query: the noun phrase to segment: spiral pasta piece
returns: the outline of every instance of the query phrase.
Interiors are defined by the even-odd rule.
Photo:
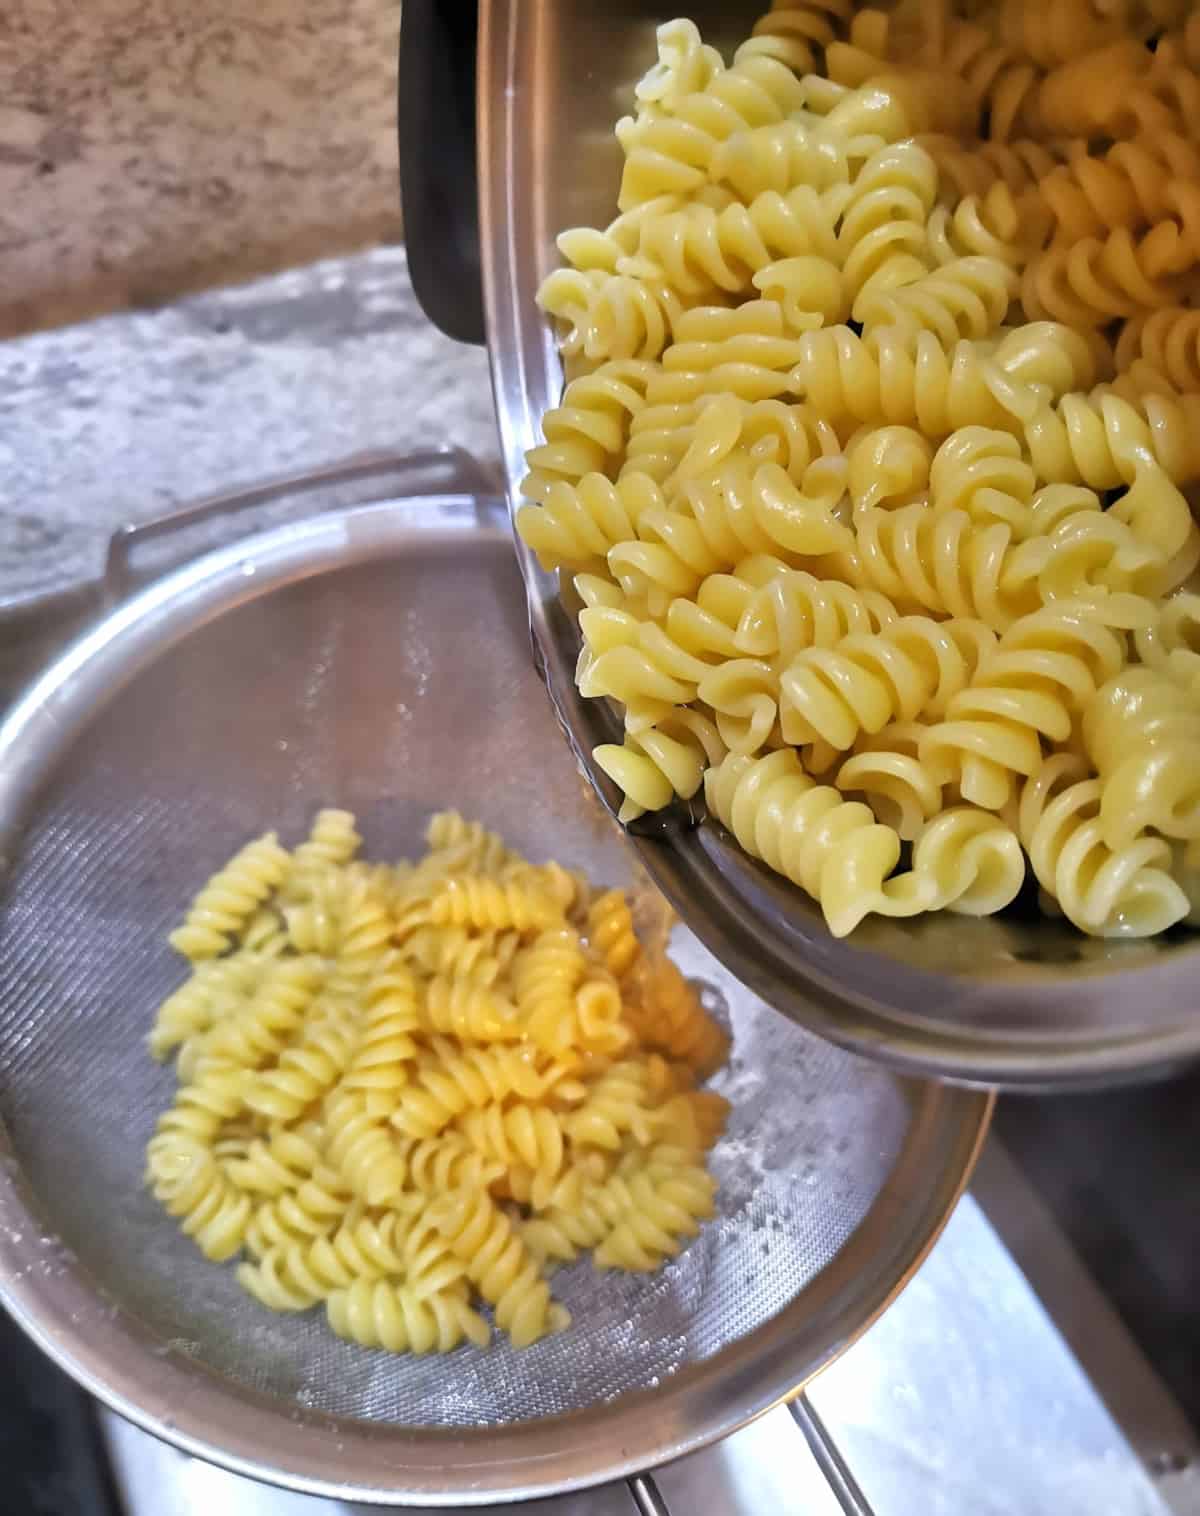
[[[1035,187],[1067,158],[1066,150],[1061,144],[1021,138],[1005,142],[965,141],[955,135],[919,135],[917,140],[936,164],[944,194],[948,189],[956,199],[985,195],[997,184],[1003,184],[1013,195],[1019,195]]]
[[[671,715],[673,707],[693,699],[699,683],[722,656],[736,656],[733,631],[737,616],[750,592],[749,584],[734,576],[710,575],[700,587],[694,601],[682,596],[671,599],[655,621],[612,607],[592,607],[581,612],[580,625],[586,642],[577,667],[577,682],[585,694],[607,696],[621,701],[626,707],[626,728],[635,734]],[[710,608],[713,602],[723,600],[716,610]],[[722,595],[724,585],[732,592]]]
[[[1200,393],[1200,311],[1173,306],[1138,315],[1124,324],[1115,350],[1119,368],[1128,368],[1138,359],[1145,360],[1176,392],[1191,394]],[[1199,164],[1196,178],[1200,178]]]
[[[637,965],[632,990],[636,1008],[633,1014],[634,1025],[643,1044],[680,1061],[702,1079],[707,1078],[725,1061],[729,1050],[729,1036],[704,1009],[695,991],[672,961],[661,954],[643,960]]]
[[[361,991],[362,1017],[355,1046],[343,1079],[344,1087],[374,1097],[389,1099],[408,1082],[418,1051],[415,1035],[421,1027],[415,982],[411,973],[392,954],[382,959],[376,972]]]
[[[1049,6],[1038,0],[1003,0],[998,10],[999,34],[1010,47],[1021,51],[1042,67],[1051,67],[1120,39],[1122,23],[1114,17],[1107,17],[1087,0],[1061,0]]]
[[[426,1031],[457,1036],[461,1041],[490,1042],[517,1040],[521,1035],[516,1004],[485,986],[445,975],[435,975],[427,981],[419,1009],[421,1025]]]
[[[706,767],[727,750],[714,726],[700,717],[685,726],[681,717],[673,723],[659,723],[618,744],[602,744],[592,751],[595,761],[627,797],[619,813],[622,820],[633,819],[644,811],[661,809],[677,796],[689,800],[701,788]]]
[[[803,570],[788,570],[782,567],[754,592],[739,620],[734,638],[736,654],[770,660],[778,666],[788,666],[801,651],[810,648],[831,648],[851,634],[875,634],[897,620],[896,607],[883,595],[872,591],[859,591],[835,581],[823,581]]]
[[[406,1185],[419,1195],[430,1196],[456,1189],[479,1189],[488,1187],[502,1175],[502,1166],[491,1162],[458,1131],[450,1130],[431,1138],[419,1139],[401,1138],[396,1141],[396,1151],[406,1167]]]
[[[628,1179],[615,1175],[609,1186],[615,1191],[616,1220],[593,1254],[597,1267],[645,1271],[656,1269],[665,1259],[678,1253],[683,1239],[696,1235],[699,1221],[712,1215],[713,1179],[703,1168],[695,1165],[652,1168],[633,1173]]]
[[[469,820],[456,810],[445,810],[433,814],[427,824],[424,836],[430,854],[425,862],[445,872],[456,871],[487,874],[496,872],[515,858],[500,835],[489,830],[477,821]]]
[[[853,753],[842,762],[833,781],[842,793],[864,799],[880,823],[893,828],[903,841],[912,841],[943,807],[943,787],[919,759],[919,744],[929,726],[921,722],[890,723],[875,734],[858,738]]]
[[[912,871],[919,877],[929,876],[935,884],[934,909],[945,909],[958,914],[980,916],[995,913],[1014,901],[1025,880],[1025,863],[1019,838],[1011,828],[991,813],[968,806],[950,807],[931,819],[920,831],[913,846]]]
[[[710,160],[709,175],[713,182],[749,206],[762,195],[773,192],[783,196],[799,185],[807,185],[823,193],[847,189],[853,176],[848,140],[830,132],[818,137],[794,119],[737,131],[717,146]],[[878,145],[879,138],[873,138],[872,147]]]
[[[803,770],[794,752],[786,748],[758,760],[732,755],[705,775],[706,798],[711,811],[733,834],[744,850],[797,884],[820,904],[831,933],[843,937],[869,913],[907,917],[929,908],[932,886],[909,873],[890,878],[900,858],[901,844],[896,832],[877,823],[867,806],[845,801],[835,789],[817,785]]]
[[[984,809],[1001,810],[1010,798],[1013,776],[1033,776],[1043,761],[1042,742],[1061,743],[1070,737],[1075,716],[1094,698],[1099,687],[1123,666],[1126,651],[1121,635],[1099,623],[1092,608],[1067,605],[1044,608],[1018,620],[1001,637],[994,654],[983,662],[970,685],[950,700],[944,721],[932,726],[921,744],[920,755],[942,783],[956,783],[965,800]]]
[[[796,337],[789,333],[787,315],[782,304],[774,298],[748,302],[732,311],[717,306],[697,306],[679,318],[673,343],[663,357],[664,373],[686,375],[689,383],[699,382],[697,393],[733,394],[746,403],[778,397],[789,389],[788,373],[796,360]],[[834,269],[833,295],[821,292],[820,274],[811,280],[813,301],[840,306],[839,283]],[[768,270],[782,271],[785,265],[807,264],[819,271],[827,260],[811,259],[772,264],[755,276],[769,279]],[[803,280],[792,280],[794,298],[799,301],[803,293]],[[777,276],[786,281],[785,272]]]
[[[746,204],[735,201],[720,209],[698,203],[680,206],[643,219],[635,250],[622,256],[616,266],[621,272],[661,279],[687,303],[702,298],[711,305],[720,293],[740,292],[762,270],[779,260],[813,255],[829,261],[836,257],[836,224],[844,197],[835,189],[823,191],[801,183],[783,194],[769,189]]]
[[[1044,240],[1038,219],[1030,221],[1026,207],[1018,202],[1007,185],[997,182],[985,194],[965,196],[954,209],[940,205],[931,210],[926,227],[927,249],[932,262],[939,267],[948,266],[963,258],[980,256],[1014,266],[1022,266],[1032,249]]]
[[[800,357],[792,376],[812,411],[835,420],[916,424],[928,438],[941,438],[963,426],[982,426],[1019,432],[1023,420],[1046,402],[1082,385],[1090,385],[1096,376],[1096,364],[1086,341],[1062,342],[1052,323],[1042,323],[1054,333],[1052,341],[1032,345],[1021,327],[991,352],[966,340],[955,343],[948,353],[934,332],[875,326],[867,339],[847,328],[831,327],[800,338]],[[1027,376],[1041,387],[1031,390]]]
[[[855,319],[864,319],[864,294],[876,295],[926,274],[926,222],[937,193],[936,166],[924,149],[911,142],[888,143],[871,156],[854,177],[838,233],[838,252]]]
[[[1003,323],[1018,282],[1009,264],[997,258],[975,255],[957,258],[899,288],[881,294],[873,290],[860,303],[859,309],[866,333],[876,326],[933,332],[944,347],[952,347],[957,340],[986,338]],[[1061,317],[1059,312],[1037,312],[1052,319]]]
[[[245,846],[227,865],[211,878],[192,903],[182,925],[170,935],[171,945],[193,963],[217,957],[228,949],[232,937],[251,919],[258,907],[284,882],[290,863],[290,856],[279,844],[276,834],[269,833]]]
[[[850,533],[835,517],[828,499],[802,493],[779,464],[767,463],[756,469],[748,458],[733,455],[709,479],[693,481],[687,488],[690,511],[648,510],[640,525],[640,540],[616,545],[608,555],[609,567],[628,595],[636,598],[693,596],[703,576],[731,568],[739,559],[751,553],[777,553],[795,561],[845,550],[851,543]]]
[[[407,1244],[412,1222],[393,1211],[376,1220],[367,1217],[346,1221],[333,1233],[288,1246],[270,1248],[255,1263],[242,1263],[237,1269],[238,1284],[270,1309],[281,1311],[304,1311],[337,1290],[346,1290],[358,1281],[370,1281],[389,1275],[403,1276],[407,1263]]]
[[[540,1074],[519,1050],[505,1046],[459,1049],[439,1037],[431,1040],[436,1060],[419,1063],[413,1081],[401,1091],[391,1122],[406,1137],[421,1138],[434,1136],[465,1110],[516,1095],[526,1099],[541,1097],[561,1075],[561,1069]]]
[[[1024,458],[1020,444],[1011,433],[980,427],[966,427],[959,429],[940,446],[932,459],[929,477],[931,502],[935,511],[957,510],[965,513],[975,527],[1001,523],[1007,525],[1018,538],[1030,535],[1037,475]]]
[[[351,812],[334,808],[323,808],[315,817],[308,837],[298,845],[292,856],[291,868],[281,891],[281,898],[290,903],[304,900],[316,885],[327,876],[328,870],[348,864],[355,856],[362,841]]]
[[[1023,428],[1033,467],[1046,482],[1084,483],[1095,489],[1109,489],[1133,482],[1140,467],[1156,464],[1175,484],[1188,484],[1200,479],[1200,395],[1150,394],[1133,403],[1101,388],[1090,395],[1067,394],[1054,405],[1044,404]]]
[[[396,1280],[357,1280],[347,1288],[333,1291],[326,1300],[326,1312],[330,1327],[340,1336],[366,1347],[381,1347],[393,1352],[450,1352],[464,1341],[485,1348],[491,1336],[486,1323],[469,1305],[461,1293],[451,1290],[424,1296]]]
[[[1200,149],[1185,139],[1157,133],[1129,141],[1118,141],[1102,154],[1077,153],[1041,180],[1036,192],[1052,216],[1058,237],[1102,236],[1119,227],[1151,227],[1171,215],[1170,186],[1181,178],[1200,178]]]
[[[1039,68],[1026,57],[996,41],[987,28],[965,21],[951,21],[947,26],[938,64],[952,77],[962,79],[971,95],[974,108],[985,124],[986,134],[992,141],[1007,142],[1018,132],[1038,124],[1037,96],[1042,77]]]
[[[632,913],[624,891],[614,889],[603,892],[592,901],[587,912],[587,933],[589,945],[608,971],[619,982],[626,977],[640,956],[641,946],[635,934]]]
[[[1145,831],[1190,843],[1200,837],[1200,787],[1195,776],[1194,757],[1200,737],[1200,699],[1161,669],[1133,666],[1122,671],[1103,685],[1083,716],[1081,729],[1085,748],[1103,782],[1100,810],[1100,831],[1107,846],[1120,849]]]
[[[508,1333],[515,1347],[528,1346],[548,1333],[560,1331],[570,1324],[570,1314],[553,1300],[536,1263],[509,1220],[486,1195],[456,1192],[435,1203],[431,1210],[431,1220],[440,1230],[454,1252],[466,1264],[468,1275],[486,1301],[494,1307],[497,1325]]]
[[[650,1086],[650,1073],[645,1064],[636,1060],[624,1060],[615,1064],[596,1081],[581,1104],[564,1119],[563,1130],[574,1143],[615,1152],[621,1148],[626,1133],[643,1146],[651,1141],[653,1130],[650,1114],[653,1103]]]
[[[434,926],[467,926],[477,929],[525,932],[551,926],[557,914],[553,902],[545,891],[521,882],[500,882],[486,877],[465,875],[449,879],[433,892],[423,916]]]
[[[1060,320],[1078,327],[1101,326],[1113,319],[1134,316],[1142,310],[1168,307],[1175,302],[1181,288],[1177,277],[1195,260],[1191,244],[1174,221],[1163,221],[1139,238],[1126,227],[1117,227],[1105,237],[1083,237],[1068,243],[1054,244],[1029,262],[1022,277],[1020,295],[1025,312],[1034,319]]]
[[[1200,693],[1200,592],[1193,590],[1181,590],[1163,603],[1152,623],[1135,632],[1136,651],[1141,661],[1152,668],[1167,674],[1194,695]]]
[[[262,1257],[272,1248],[286,1247],[332,1232],[346,1214],[352,1202],[352,1196],[339,1172],[326,1165],[319,1163],[294,1191],[286,1191],[259,1206],[247,1224],[245,1238],[247,1250],[254,1257]]]
[[[543,931],[513,962],[512,983],[524,1033],[535,1047],[553,1055],[562,1054],[577,1044],[578,1026],[574,995],[586,972],[586,962],[577,932],[568,925]]]
[[[181,1133],[152,1149],[148,1163],[148,1177],[155,1197],[169,1214],[179,1219],[182,1229],[211,1260],[220,1261],[231,1257],[242,1244],[251,1209],[249,1200],[224,1177],[212,1152],[201,1143]]]
[[[302,1023],[327,977],[319,960],[311,956],[278,960],[263,976],[257,989],[236,1009],[216,1024],[185,1062],[188,1073],[197,1072],[203,1067],[235,1066],[249,1070],[271,1064],[281,1055]]]
[[[297,1190],[321,1163],[321,1150],[309,1135],[293,1128],[276,1128],[265,1138],[256,1138],[248,1141],[237,1155],[224,1158],[223,1165],[226,1175],[241,1190],[268,1196],[277,1196]]]
[[[405,959],[426,975],[440,975],[490,988],[504,974],[520,944],[520,935],[516,932],[474,932],[466,928],[444,929],[429,927],[418,929],[406,938],[401,950]]]
[[[535,551],[544,570],[562,567],[582,568],[603,561],[612,547],[636,535],[639,520],[646,509],[662,502],[655,483],[646,475],[632,475],[613,483],[601,473],[587,473],[574,485],[561,480],[546,488],[541,506],[523,505],[517,513],[516,524],[522,539]]]
[[[655,359],[669,343],[684,304],[670,287],[649,279],[598,270],[559,269],[544,281],[538,292],[538,304],[565,329],[560,344],[565,355],[580,353],[594,364],[610,359]]]
[[[892,510],[875,509],[864,512],[858,523],[855,570],[861,583],[884,594],[904,612],[929,612],[964,619],[978,619],[992,626],[1007,626],[1021,611],[1034,609],[1036,597],[1027,575],[1023,575],[1010,563],[1011,532],[1004,525],[976,528],[962,511],[931,512],[919,504]]]
[[[828,47],[836,35],[835,27],[846,22],[851,12],[851,0],[779,0],[755,23],[750,39],[738,50],[747,54],[764,53],[785,62],[797,73],[806,73],[813,68],[818,50]]]
[[[541,423],[545,442],[528,453],[526,459],[530,472],[522,483],[521,494],[529,500],[545,504],[548,491],[557,482],[576,483],[591,472],[605,473],[627,443],[632,421],[647,403],[647,388],[658,366],[646,360],[629,359],[604,362],[593,373],[574,379],[564,391],[560,405],[548,412]]]
[[[464,1113],[459,1119],[458,1128],[470,1144],[486,1159],[497,1162],[507,1169],[522,1165],[532,1172],[529,1201],[535,1209],[544,1208],[566,1160],[566,1148],[561,1115],[545,1107],[522,1102],[507,1107],[492,1105]]]
[[[582,1251],[597,1247],[618,1220],[621,1197],[620,1191],[610,1191],[606,1184],[593,1182],[571,1205],[550,1207],[523,1223],[520,1229],[521,1239],[532,1255],[541,1262],[569,1263],[574,1261]]]
[[[1171,853],[1166,841],[1143,833],[1115,851],[1104,842],[1099,821],[1103,782],[1086,776],[1086,770],[1076,755],[1061,753],[1050,756],[1022,787],[1017,826],[1039,883],[1055,897],[1068,919],[1082,931],[1096,936],[1137,937],[1159,933],[1189,914],[1188,898],[1170,874]]]
[[[161,1004],[147,1043],[155,1060],[162,1061],[175,1048],[208,1032],[215,1022],[222,1019],[243,1001],[261,978],[266,965],[255,958],[239,956],[235,958],[207,960],[196,966],[186,982]]]
[[[337,1016],[331,1016],[310,1026],[300,1042],[284,1051],[275,1067],[253,1077],[246,1083],[245,1102],[250,1108],[273,1120],[294,1120],[310,1105],[333,1087],[348,1066],[356,1045],[356,1036]]]
[[[830,649],[811,649],[800,653],[780,677],[780,728],[786,741],[798,747],[821,741],[838,752],[849,750],[861,732],[876,733],[893,720],[912,721],[924,713],[935,714],[945,710],[950,699],[963,688],[995,641],[992,633],[982,622],[966,628],[955,622],[939,623],[924,616],[900,617],[878,634],[852,634]]]
[[[800,82],[785,62],[759,52],[741,53],[730,67],[714,74],[704,88],[673,100],[668,114],[655,112],[621,119],[615,132],[626,157],[617,204],[622,212],[664,193],[687,193],[700,189],[708,176],[717,147],[737,131],[782,121],[805,102]]]

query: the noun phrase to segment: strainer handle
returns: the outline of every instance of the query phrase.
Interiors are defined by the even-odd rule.
[[[803,1434],[813,1458],[836,1500],[844,1516],[874,1516],[873,1510],[820,1416],[803,1391],[788,1404],[792,1416]],[[670,1516],[669,1508],[654,1479],[647,1473],[628,1478],[627,1486],[639,1516]]]
[[[134,553],[148,542],[220,516],[229,515],[297,495],[388,477],[394,479],[396,494],[440,493],[450,490],[466,493],[493,493],[497,484],[485,468],[468,451],[451,446],[403,455],[380,450],[359,453],[322,467],[281,475],[209,496],[149,521],[124,525],[111,537],[107,552],[104,577],[105,594],[111,604],[125,598],[132,587],[132,560]]]
[[[670,1516],[669,1509],[654,1479],[648,1473],[631,1477],[627,1482],[627,1487],[640,1516]]]
[[[845,1516],[874,1516],[873,1510],[824,1423],[803,1391],[789,1403],[789,1410],[802,1433],[814,1459]]]

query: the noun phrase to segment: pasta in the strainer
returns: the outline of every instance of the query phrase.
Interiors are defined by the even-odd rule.
[[[147,1146],[147,1180],[160,1203],[214,1261],[245,1254],[237,1279],[262,1305],[295,1312],[323,1303],[332,1330],[365,1346],[424,1353],[487,1343],[491,1331],[476,1304],[492,1308],[497,1326],[521,1347],[569,1324],[545,1277],[572,1237],[591,1236],[598,1266],[645,1270],[674,1254],[713,1211],[714,1184],[703,1159],[724,1128],[726,1101],[695,1086],[724,1062],[729,1040],[658,945],[638,941],[628,900],[554,864],[534,866],[509,851],[500,838],[451,811],[431,818],[426,857],[415,865],[365,865],[353,859],[360,840],[349,812],[325,811],[292,855],[271,836],[242,850],[200,895],[178,945],[194,961],[191,979],[163,1003],[148,1042],[160,1060],[179,1049],[180,1090]]]

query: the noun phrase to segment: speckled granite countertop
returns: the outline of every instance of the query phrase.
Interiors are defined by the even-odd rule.
[[[0,14],[0,335],[27,330],[301,263],[399,237],[395,101],[400,0],[4,0]]]
[[[454,442],[490,463],[498,454],[485,354],[445,339],[425,320],[411,291],[403,249],[384,247],[181,300],[152,312],[129,312],[0,344],[0,601],[97,576],[109,534],[124,522],[144,520],[206,493],[372,448],[406,452]]]

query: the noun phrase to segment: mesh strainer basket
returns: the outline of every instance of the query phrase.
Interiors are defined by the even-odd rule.
[[[340,509],[203,557],[134,596],[65,654],[13,711],[0,734],[0,848],[7,883],[0,911],[0,1297],[57,1361],[119,1411],[186,1448],[244,1472],[316,1492],[391,1502],[486,1503],[587,1485],[666,1461],[723,1435],[790,1394],[857,1335],[903,1285],[937,1234],[967,1177],[989,1115],[986,1097],[904,1079],[820,1041],[760,1005],[681,927],[671,950],[734,1033],[733,1062],[717,1083],[734,1103],[730,1132],[715,1153],[720,1218],[657,1276],[596,1276],[586,1264],[556,1278],[574,1328],[527,1351],[463,1349],[445,1359],[393,1357],[338,1341],[318,1316],[275,1317],[240,1292],[231,1270],[206,1263],[141,1187],[142,1150],[173,1079],[144,1052],[153,1007],[182,977],[164,937],[200,880],[265,825],[296,841],[322,803],[355,809],[371,852],[386,859],[417,849],[428,812],[450,804],[476,815],[533,857],[554,857],[613,883],[630,882],[630,854],[575,769],[531,662],[525,604],[502,506],[460,494]]]

